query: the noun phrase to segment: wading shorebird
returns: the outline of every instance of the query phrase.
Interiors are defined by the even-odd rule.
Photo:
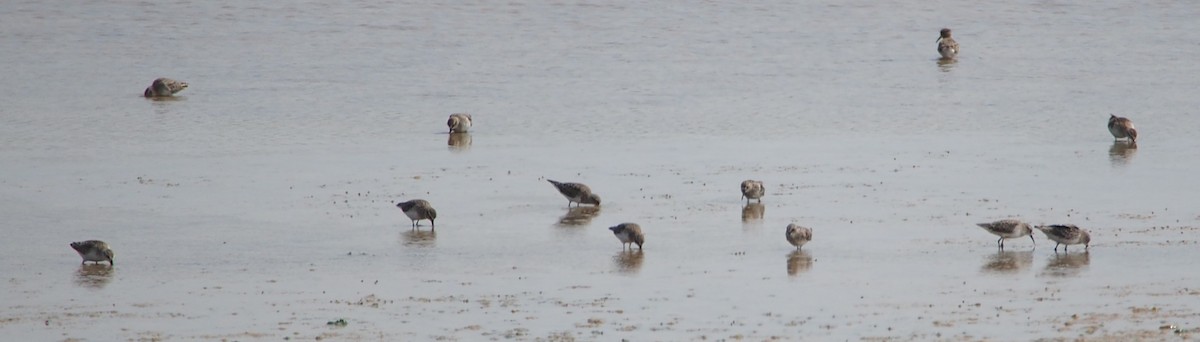
[[[637,244],[641,251],[644,241],[644,235],[639,225],[635,223],[623,223],[609,228],[620,241],[623,243],[623,251],[627,245],[630,250],[632,249],[632,244]]]
[[[112,266],[114,254],[105,242],[98,240],[88,240],[86,241],[70,243],[70,247],[74,249],[80,256],[82,259],[81,265],[89,261],[97,263],[104,261],[108,261]]]
[[[1028,235],[1036,246],[1036,243],[1032,234],[1032,228],[1029,224],[1013,219],[1005,219],[989,223],[977,223],[978,226],[999,237],[997,241],[998,248],[1003,249],[1004,246],[1003,239],[1018,238]]]
[[[449,127],[449,133],[464,133],[468,132],[472,125],[472,115],[465,113],[456,113],[450,115],[446,125]]]
[[[591,204],[597,206],[601,205],[601,200],[599,196],[593,193],[588,186],[580,183],[565,183],[547,179],[561,194],[569,200],[568,207],[570,208],[572,203],[578,203],[578,205],[587,204]]]
[[[959,44],[952,38],[952,34],[950,28],[943,28],[940,32],[940,36],[937,41],[937,50],[943,59],[954,59],[959,51]]]
[[[791,244],[797,248],[797,250],[801,249],[803,245],[812,240],[812,230],[809,228],[800,226],[794,223],[787,225],[785,232],[786,240]]]
[[[746,180],[741,183],[741,191],[748,204],[751,199],[754,199],[761,203],[761,198],[765,193],[764,185],[761,181],[753,180]]]
[[[412,227],[416,229],[420,220],[429,220],[431,224],[431,229],[435,229],[435,225],[434,221],[437,216],[437,212],[428,201],[420,199],[415,199],[409,201],[398,203],[397,205],[412,221]]]
[[[1064,225],[1043,225],[1035,227],[1040,230],[1050,239],[1056,242],[1055,251],[1056,253],[1059,244],[1064,245],[1064,253],[1070,245],[1081,244],[1085,245],[1085,252],[1090,246],[1090,234],[1086,231],[1072,224],[1066,224]]]
[[[1127,118],[1114,116],[1116,115],[1111,114],[1107,126],[1111,134],[1114,136],[1115,140],[1128,139],[1131,144],[1136,144],[1137,132],[1132,121]]]
[[[144,90],[144,97],[152,98],[155,97],[169,97],[187,88],[188,84],[185,82],[178,81],[168,78],[159,78],[154,80],[150,86]]]

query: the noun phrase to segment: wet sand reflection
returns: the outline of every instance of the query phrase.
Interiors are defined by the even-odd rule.
[[[95,289],[100,289],[106,286],[111,280],[113,272],[113,266],[105,264],[94,263],[96,264],[86,264],[80,266],[75,275],[75,284],[83,287]]]
[[[957,59],[949,59],[941,58],[936,61],[940,71],[944,72],[948,72],[952,70],[955,66],[957,62]]]
[[[585,207],[575,207],[569,208],[567,212],[559,218],[559,225],[566,226],[580,226],[590,224],[591,220],[600,214],[600,206],[587,206]]]
[[[789,253],[787,257],[787,272],[789,276],[795,276],[810,269],[813,263],[813,257],[806,251],[797,249]]]
[[[1033,263],[1033,251],[1000,251],[987,257],[981,271],[987,273],[1016,273],[1023,269],[1027,269],[1031,267]]]
[[[618,272],[626,274],[636,274],[640,271],[644,258],[644,254],[642,250],[624,250],[617,253],[613,258],[614,265]]]
[[[1130,162],[1137,151],[1137,146],[1138,145],[1123,141],[1114,141],[1109,150],[1109,158],[1113,166],[1122,166],[1126,165]]]
[[[765,206],[761,203],[748,203],[743,207],[741,215],[742,221],[746,223],[753,221],[760,220],[763,218],[765,211]]]
[[[452,151],[460,152],[464,151],[469,150],[472,144],[472,136],[468,133],[449,133],[448,136],[448,148]]]
[[[409,247],[436,247],[436,231],[412,230],[401,232],[402,245]]]
[[[1041,274],[1049,276],[1064,277],[1078,276],[1084,270],[1086,270],[1090,263],[1090,254],[1086,252],[1081,253],[1055,253],[1049,260]]]

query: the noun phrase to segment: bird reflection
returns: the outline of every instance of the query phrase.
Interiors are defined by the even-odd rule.
[[[1082,253],[1056,253],[1052,256],[1042,272],[1043,275],[1063,277],[1076,276],[1083,270],[1087,268],[1090,262],[1090,257],[1088,252]]]
[[[642,250],[631,250],[624,250],[616,254],[613,258],[613,260],[618,272],[629,274],[635,274],[639,272],[644,259],[644,254]]]
[[[1132,143],[1125,141],[1114,141],[1109,150],[1109,155],[1111,163],[1115,166],[1122,166],[1128,164],[1136,153],[1137,151],[1137,147],[1136,143]]]
[[[81,265],[75,275],[75,283],[80,286],[88,288],[99,289],[103,288],[111,281],[113,270],[113,266],[104,264],[96,263]]]
[[[1033,262],[1033,250],[1027,251],[1000,251],[987,257],[983,266],[982,271],[986,273],[1015,273],[1023,269],[1031,267]]]
[[[958,60],[955,59],[938,59],[937,64],[941,72],[948,72],[952,70],[955,66]]]
[[[415,230],[409,230],[401,233],[402,243],[404,246],[417,247],[434,247],[436,244],[436,231],[430,230],[431,231]]]
[[[575,207],[569,208],[566,214],[559,218],[559,224],[565,226],[577,226],[589,224],[591,220],[597,216],[600,212],[600,206],[591,206],[585,207],[579,206],[581,207]]]
[[[155,113],[155,114],[162,115],[171,114],[175,108],[170,102],[180,101],[185,97],[178,97],[172,96],[170,97],[157,97],[147,98],[150,102]]]
[[[807,251],[797,249],[788,254],[787,261],[787,272],[789,276],[797,276],[799,273],[808,271],[811,267],[813,262],[813,259]]]
[[[744,223],[756,220],[760,220],[764,217],[765,207],[762,203],[747,203],[743,208],[741,216]]]
[[[472,136],[468,133],[450,133],[448,139],[448,146],[451,151],[464,151],[468,150],[471,146],[472,142]]]

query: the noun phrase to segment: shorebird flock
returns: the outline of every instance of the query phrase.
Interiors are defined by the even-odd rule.
[[[1057,224],[1033,226],[1017,219],[1005,219],[976,225],[999,237],[996,243],[999,249],[1004,249],[1004,240],[1029,236],[1032,244],[1037,245],[1032,233],[1034,229],[1041,231],[1047,238],[1056,243],[1054,251],[1061,245],[1065,251],[1072,245],[1084,245],[1085,253],[1090,246],[1091,238],[1087,231],[1072,224]],[[586,184],[548,180],[568,202],[568,207],[587,205],[600,206],[602,200]],[[99,240],[89,240],[69,244],[82,258],[82,263],[92,262],[96,263],[107,262],[112,266],[114,253],[107,243]],[[435,228],[436,211],[430,202],[422,199],[411,199],[395,205],[411,220],[413,229],[419,229],[419,221],[429,220],[431,230]],[[645,242],[645,235],[641,226],[636,223],[626,222],[608,228],[622,244],[622,249],[632,249],[634,244],[641,250]],[[1136,148],[1138,133],[1130,119],[1111,114],[1106,126],[1116,141],[1125,141],[1130,148]],[[169,98],[189,87],[188,83],[168,78],[159,78],[152,81],[151,85],[144,90],[143,96],[149,98]],[[958,57],[960,49],[949,28],[942,28],[936,42],[941,61],[951,61]],[[813,229],[792,223],[785,227],[785,240],[798,250],[813,239]],[[473,117],[467,113],[455,113],[450,115],[446,123],[453,140],[456,134],[461,141],[463,134],[469,132],[473,124]],[[766,192],[763,182],[758,180],[746,180],[741,183],[741,194],[749,207],[751,200],[761,203]]]

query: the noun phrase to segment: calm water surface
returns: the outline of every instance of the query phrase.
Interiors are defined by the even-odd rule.
[[[656,340],[725,339],[907,340],[1164,339],[1195,332],[1200,298],[1191,261],[1200,258],[1196,126],[1200,6],[1184,2],[1026,2],[999,4],[883,2],[721,3],[638,1],[598,4],[567,2],[382,2],[249,4],[226,1],[51,3],[0,2],[0,187],[1,247],[0,333],[22,340],[262,340],[331,338],[351,340],[506,339]],[[1092,249],[1056,253],[1046,238],[1010,240],[1004,252],[976,223],[1010,217],[1037,223],[1075,223],[1093,232]],[[545,179],[586,182],[605,199],[601,209],[570,210]],[[115,249],[117,266],[79,266],[68,242],[103,238]],[[413,231],[395,201],[426,198],[439,210],[438,229]],[[1114,143],[1104,126],[1110,113],[1131,117],[1142,135],[1137,149]],[[636,221],[648,232],[645,251],[625,252],[606,227]],[[139,94],[157,76],[184,80],[192,86],[173,99],[152,102]],[[934,42],[941,27],[952,27],[964,51],[956,62],[938,62]],[[762,179],[770,189],[761,206],[743,206],[736,188],[743,179]],[[814,228],[815,240],[798,253],[781,236],[791,221]],[[472,112],[476,124],[469,136],[444,134],[446,115]]]

